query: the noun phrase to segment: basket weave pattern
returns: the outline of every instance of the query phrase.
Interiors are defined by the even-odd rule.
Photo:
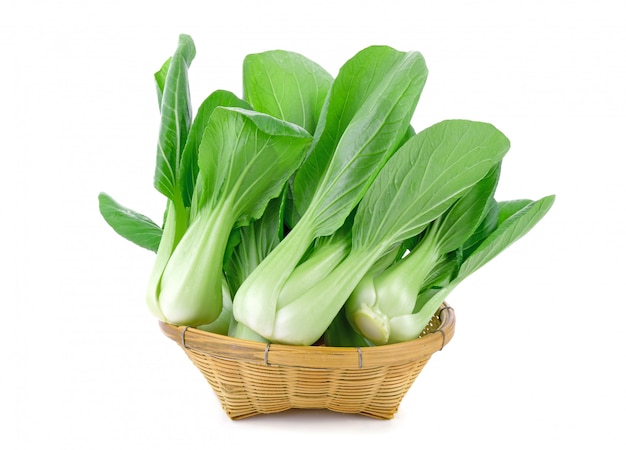
[[[397,411],[401,401],[431,356],[445,346],[453,336],[455,319],[453,310],[446,306],[439,311],[421,337],[409,342],[375,347],[353,348],[314,346],[295,346],[252,342],[214,334],[192,328],[160,323],[162,331],[181,346],[189,358],[202,373],[217,395],[226,414],[232,419],[240,419],[260,414],[270,414],[292,409],[325,409],[342,413],[359,414],[382,419],[391,419]]]

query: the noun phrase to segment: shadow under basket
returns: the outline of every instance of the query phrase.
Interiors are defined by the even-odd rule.
[[[359,414],[381,419],[391,419],[397,411],[401,401],[431,356],[445,346],[454,335],[455,316],[453,309],[445,304],[433,318],[420,338],[407,342],[373,347],[360,347],[296,346],[253,342],[215,334],[188,327],[159,323],[164,334],[179,344],[194,364],[202,373],[217,395],[226,414],[232,419],[240,419],[260,414],[276,413],[291,409],[325,409],[342,413]]]

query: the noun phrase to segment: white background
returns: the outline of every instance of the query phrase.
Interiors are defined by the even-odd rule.
[[[625,448],[624,289],[624,162],[626,115],[626,18],[617,1],[313,1],[243,0],[222,2],[42,1],[4,2],[0,8],[1,246],[1,404],[0,448],[124,449],[219,448],[226,446],[281,449],[305,445],[377,449],[409,444],[410,448],[455,449]],[[192,35],[198,51],[190,73],[194,106],[216,88],[241,92],[241,63],[245,54],[279,48],[301,52],[335,74],[342,63],[368,44],[383,44],[423,53],[431,72],[413,123],[417,130],[443,119],[462,118],[492,122],[510,138],[513,147],[505,159],[499,190],[499,200],[558,195],[552,211],[528,235],[460,286],[448,299],[457,312],[456,336],[443,351],[433,356],[390,422],[314,411],[303,411],[232,422],[225,416],[209,386],[176,345],[161,334],[142,299],[154,256],[117,236],[98,215],[97,193],[103,191],[158,221],[165,202],[152,186],[159,111],[152,75],[176,47],[179,32]]]

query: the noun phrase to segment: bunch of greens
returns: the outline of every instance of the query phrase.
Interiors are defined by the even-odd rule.
[[[451,291],[464,279],[530,230],[551,209],[554,195],[537,200],[495,201],[502,160],[509,148],[509,140],[491,124],[465,120],[445,120],[417,133],[410,124],[427,77],[427,68],[420,52],[401,52],[386,46],[370,46],[349,59],[334,77],[316,63],[297,53],[278,50],[246,56],[243,66],[243,97],[221,89],[210,94],[193,115],[187,73],[196,51],[191,37],[181,34],[177,49],[155,75],[161,119],[158,138],[154,187],[167,198],[163,226],[119,204],[104,192],[99,195],[100,213],[119,235],[157,254],[148,286],[147,302],[152,313],[161,321],[254,340],[310,346],[322,339],[329,345],[379,345],[418,338]]]

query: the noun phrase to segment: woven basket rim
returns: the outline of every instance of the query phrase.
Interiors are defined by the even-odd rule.
[[[361,369],[403,364],[429,357],[446,346],[454,335],[455,315],[452,308],[444,304],[436,316],[440,322],[434,330],[416,339],[410,341],[371,347],[300,346],[274,343],[269,344],[244,340],[228,336],[220,335],[190,327],[174,325],[160,321],[159,326],[164,334],[179,344],[185,351],[198,353],[221,359],[247,362],[266,366],[289,367],[297,367],[311,369],[328,369],[332,368]]]

